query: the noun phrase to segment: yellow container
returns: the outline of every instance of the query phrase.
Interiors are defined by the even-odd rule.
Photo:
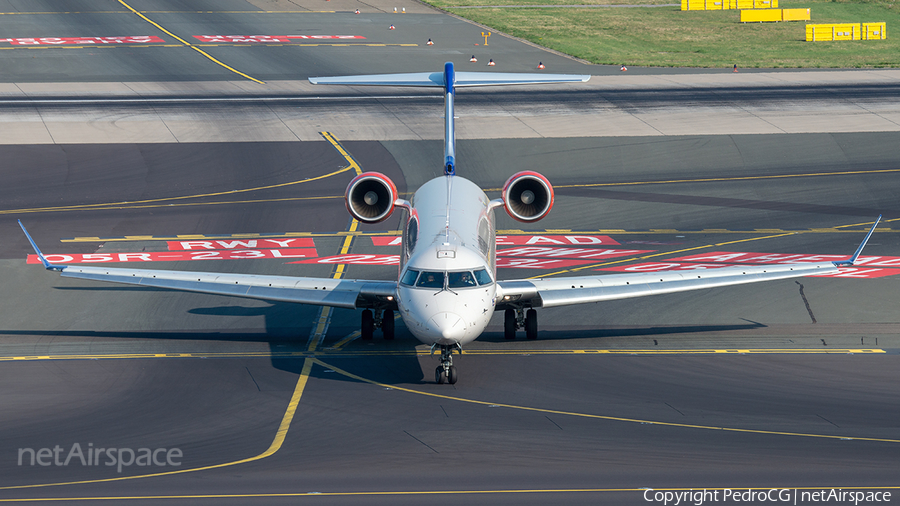
[[[705,10],[705,0],[682,0],[681,5],[681,11],[692,10]]]
[[[778,8],[778,0],[754,0],[754,8],[761,9]]]
[[[782,20],[782,9],[755,9],[751,10],[740,10],[740,22],[744,23],[749,22],[776,22]]]
[[[860,40],[861,36],[860,24],[845,23],[843,24],[806,24],[806,41],[830,41],[853,40]]]
[[[810,20],[810,8],[804,9],[782,9],[782,21],[806,21]]]
[[[754,9],[755,5],[754,4],[755,0],[736,0],[736,8],[739,9]]]
[[[886,22],[873,22],[871,23],[862,23],[862,40],[881,40],[886,39]]]

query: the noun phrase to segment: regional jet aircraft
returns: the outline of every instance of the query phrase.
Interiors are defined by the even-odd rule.
[[[444,175],[426,182],[409,201],[400,198],[394,182],[379,172],[366,172],[352,179],[345,192],[345,204],[351,216],[363,223],[378,223],[388,218],[396,207],[405,210],[399,271],[397,281],[356,280],[279,276],[55,265],[48,262],[26,230],[26,235],[46,269],[59,271],[62,276],[233,296],[362,310],[361,339],[372,339],[375,328],[380,328],[385,340],[394,338],[394,311],[398,311],[405,325],[417,339],[442,353],[435,375],[436,383],[456,383],[458,375],[451,355],[483,333],[495,311],[504,311],[504,337],[514,340],[517,330],[524,327],[526,339],[538,338],[537,308],[554,307],[838,272],[838,266],[852,266],[874,230],[874,225],[857,250],[847,261],[757,266],[726,267],[701,271],[678,271],[499,281],[496,268],[495,210],[502,207],[514,219],[528,223],[542,219],[552,208],[555,196],[550,182],[538,172],[524,171],[512,175],[504,185],[500,198],[491,200],[475,183],[456,175],[454,101],[456,88],[469,86],[585,82],[591,76],[478,72],[456,72],[449,61],[442,72],[317,78],[309,79],[314,84],[417,86],[443,88],[445,103]]]

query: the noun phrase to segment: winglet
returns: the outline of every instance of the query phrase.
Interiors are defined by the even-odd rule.
[[[872,227],[855,252],[848,260],[840,261],[834,261],[833,264],[837,267],[848,267],[853,266],[858,257],[861,253],[867,242],[875,230],[879,222],[883,215],[879,215],[876,220]]]
[[[44,256],[33,239],[27,231],[21,221],[22,220],[17,220],[19,224],[40,260],[44,267],[49,270],[53,270],[60,271],[64,270],[67,266],[55,265],[50,263]]]

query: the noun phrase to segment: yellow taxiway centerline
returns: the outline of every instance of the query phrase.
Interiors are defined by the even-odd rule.
[[[232,72],[246,78],[259,84],[265,84],[265,82],[250,76],[229,66],[213,57],[201,49],[184,40],[147,17],[139,11],[136,10],[129,5],[123,0],[118,0],[119,3],[124,6],[132,12],[160,30],[184,44],[186,46],[196,51],[211,61]]]
[[[0,490],[26,489],[59,486],[120,481],[156,477],[195,472],[232,466],[255,461],[263,459],[272,455],[280,449],[286,437],[300,400],[307,384],[313,363],[313,359],[307,358],[304,364],[292,395],[278,429],[270,446],[263,452],[255,456],[234,461],[195,468],[184,469],[141,475],[99,479],[26,485],[1,486]],[[37,499],[17,499],[23,502],[32,501]],[[0,502],[8,502],[8,499],[0,499]]]

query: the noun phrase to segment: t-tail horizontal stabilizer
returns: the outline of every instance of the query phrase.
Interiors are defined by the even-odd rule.
[[[861,253],[867,242],[875,230],[883,215],[879,215],[875,221],[872,227],[859,246],[853,255],[848,260],[840,261],[834,261],[833,264],[837,267],[848,267],[853,266],[858,257]]]
[[[455,133],[453,101],[456,87],[464,87],[585,82],[590,79],[590,75],[547,74],[533,73],[464,72],[455,72],[453,62],[446,62],[443,72],[366,75],[308,78],[311,84],[326,84],[367,86],[371,85],[386,86],[443,87],[445,95],[445,136],[444,175],[455,175]]]
[[[25,228],[21,221],[22,220],[17,220],[19,224],[38,257],[45,268],[49,270],[53,270],[60,271],[64,270],[68,266],[55,265],[50,263],[44,256],[38,247],[33,239]]]

